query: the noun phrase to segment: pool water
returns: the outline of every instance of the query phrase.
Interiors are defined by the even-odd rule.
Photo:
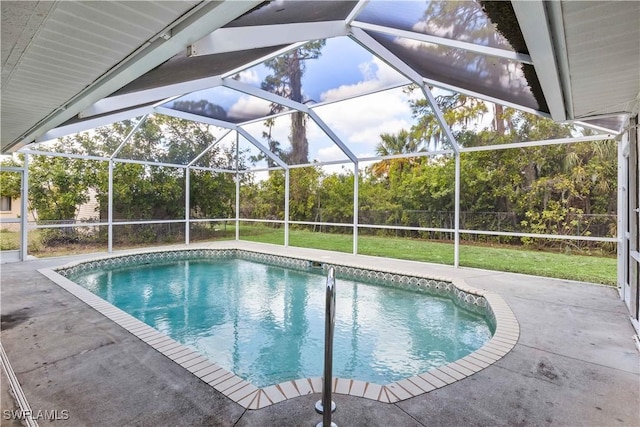
[[[324,310],[326,276],[309,271],[302,271],[231,258],[225,259],[179,261],[88,271],[74,274],[70,279],[142,321],[208,358],[217,364],[259,387],[301,378],[323,376]],[[400,289],[355,282],[338,278],[336,282],[336,311],[333,372],[335,376],[384,384],[419,374],[463,357],[479,348],[491,338],[491,328],[484,317],[455,305],[450,299]]]

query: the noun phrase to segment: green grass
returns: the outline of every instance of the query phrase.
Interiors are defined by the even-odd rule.
[[[555,253],[517,247],[497,246],[479,246],[463,244],[460,249],[460,262],[461,266],[527,274],[595,283],[616,286],[617,262],[615,257],[608,257]],[[361,235],[359,238],[358,253],[368,255],[453,265],[454,260],[454,244],[413,239]],[[331,250],[352,253],[352,235],[340,234],[317,233],[301,230],[290,230],[289,246]],[[284,230],[252,225],[240,227],[240,239],[245,240],[283,245],[284,240]]]
[[[9,231],[5,229],[0,229],[0,250],[18,250],[20,246],[20,232]]]
[[[461,266],[528,274],[556,278],[582,281],[615,286],[617,270],[616,258],[547,252],[503,245],[499,246],[480,246],[463,244],[460,249],[460,262]],[[454,260],[453,244],[413,239],[359,235],[359,254],[453,265]],[[290,230],[289,246],[312,248],[351,253],[353,249],[353,239],[351,234],[338,234],[320,233],[302,230]],[[105,246],[59,247],[44,248],[40,245],[37,231],[31,231],[29,235],[29,253],[38,256],[56,256],[107,250]],[[240,238],[244,240],[282,245],[284,241],[284,230],[258,225],[242,225],[240,229]],[[6,250],[19,248],[19,232],[0,231],[0,249]],[[233,226],[228,226],[221,238],[233,238],[235,232]]]

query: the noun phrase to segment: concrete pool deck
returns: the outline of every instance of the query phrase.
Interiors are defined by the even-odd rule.
[[[219,248],[229,247],[264,251],[285,256],[320,258],[337,263],[357,263],[382,268],[464,279],[470,286],[499,293],[510,306],[520,324],[520,337],[513,350],[493,365],[464,379],[425,394],[392,404],[343,395],[333,395],[338,408],[332,419],[340,426],[413,425],[553,425],[640,426],[640,358],[632,337],[634,333],[625,307],[614,288],[530,276],[371,257],[242,242],[218,242],[188,246]],[[257,410],[246,410],[43,276],[37,270],[104,255],[92,254],[1,265],[2,343],[32,410],[41,416],[57,412],[59,425],[313,425],[322,419],[312,408],[320,394],[311,394],[288,400]],[[6,398],[7,382],[2,381],[2,410],[13,408],[14,403]],[[122,254],[141,251],[118,251]]]

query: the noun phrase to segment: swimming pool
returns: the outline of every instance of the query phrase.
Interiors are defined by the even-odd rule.
[[[206,258],[122,266],[81,271],[67,277],[119,308],[259,387],[264,387],[286,381],[322,375],[324,328],[324,276],[320,268],[292,269],[231,257],[214,259]],[[457,360],[478,349],[489,340],[493,331],[487,317],[458,305],[446,297],[338,278],[336,326],[334,348],[334,376],[384,384],[410,377]]]
[[[324,271],[328,264],[315,261],[237,250],[204,249],[169,251],[106,258],[67,266],[45,273],[66,289],[88,302],[150,344],[244,406],[254,409],[297,395],[318,391],[322,367]],[[335,392],[391,402],[429,391],[470,375],[502,357],[517,341],[517,323],[513,317],[502,329],[498,320],[511,312],[499,297],[468,288],[463,284],[398,273],[359,268],[349,265],[336,265],[338,279],[338,308],[334,358]],[[223,290],[210,284],[211,275],[228,279],[235,275],[241,277],[240,283],[255,283],[242,292],[238,283]],[[152,276],[146,284],[135,278],[142,263],[142,270],[156,271],[163,279]],[[63,277],[80,281],[103,299],[91,295]],[[426,339],[435,330],[442,340],[435,344]],[[126,315],[102,300],[119,305],[136,318]],[[451,320],[432,316],[434,312],[451,315]],[[184,299],[191,299],[195,306],[186,310]],[[184,278],[194,279],[184,287],[177,284]],[[162,333],[139,324],[141,319]],[[271,273],[271,278],[265,280],[258,274]],[[209,363],[198,355],[205,355],[216,363]],[[457,333],[450,325],[457,322],[460,327]],[[220,348],[223,341],[231,344],[226,348]],[[133,281],[135,298],[130,299]],[[494,338],[486,344],[494,328]],[[214,270],[224,266],[231,271]],[[214,273],[203,270],[213,266]],[[284,361],[281,367],[273,361]]]

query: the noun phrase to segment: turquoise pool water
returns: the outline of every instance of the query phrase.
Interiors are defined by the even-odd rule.
[[[326,277],[319,273],[289,269],[232,258],[179,261],[85,271],[71,275],[70,279],[135,317],[207,357],[220,366],[261,387],[293,379],[322,376],[324,328],[324,296]],[[457,306],[447,298],[346,280],[337,278],[336,319],[334,350],[334,376],[384,384],[412,376],[461,358],[479,348],[490,339],[492,330],[484,317]]]

